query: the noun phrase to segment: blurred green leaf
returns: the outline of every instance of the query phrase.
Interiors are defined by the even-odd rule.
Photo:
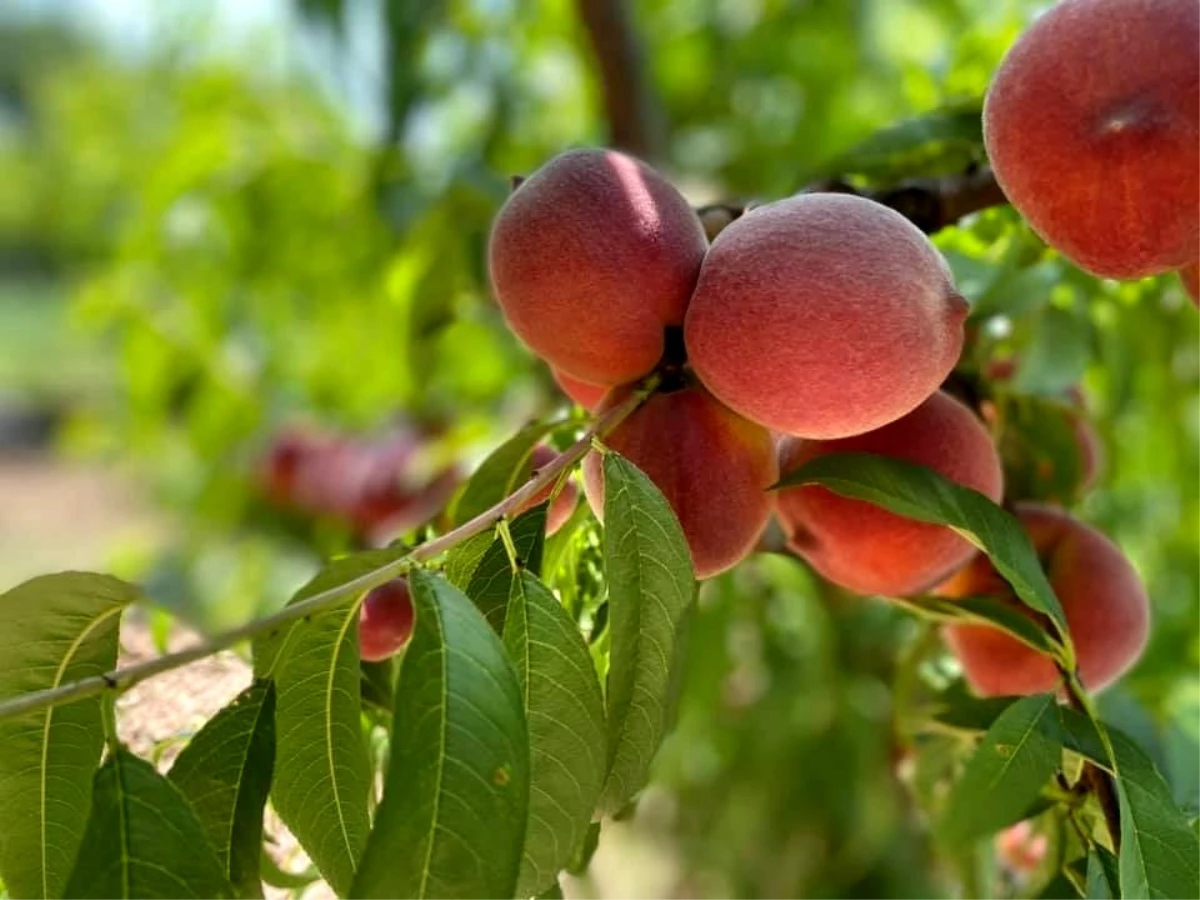
[[[604,701],[591,657],[576,624],[545,585],[529,572],[523,571],[513,580],[503,634],[504,644],[521,683],[528,726],[531,758],[531,787],[528,825],[516,895],[525,897],[555,885],[557,873],[565,867],[585,837],[606,775]]]
[[[272,779],[275,751],[275,694],[273,682],[260,679],[212,717],[189,742],[171,767],[168,777],[188,801],[239,898],[262,898],[262,885],[259,873],[263,832],[263,814]]]
[[[1021,820],[1061,763],[1061,743],[1053,737],[1057,721],[1057,704],[1052,694],[1027,697],[1015,702],[997,718],[972,756],[963,775],[953,787],[938,825],[938,833],[949,845],[961,845]]]
[[[499,638],[467,597],[440,577],[417,571],[409,577],[417,623],[402,663],[393,721],[391,756],[374,827],[350,894],[357,897],[512,897],[520,865],[529,799],[529,749],[520,684]]]
[[[984,158],[982,127],[982,103],[979,99],[950,105],[885,127],[823,167],[828,176],[860,175],[879,181],[895,182],[906,178],[962,172]]]
[[[96,774],[93,806],[65,896],[69,898],[227,898],[235,896],[221,865],[189,805],[177,788],[146,762],[123,748],[117,748]]]
[[[91,697],[0,721],[0,874],[12,897],[59,897],[70,875],[92,804],[93,777],[104,745],[102,706],[112,698]],[[0,701],[111,671],[116,665],[121,611],[138,597],[137,588],[109,576],[71,572],[37,577],[0,595]]]
[[[604,455],[604,563],[609,592],[610,665],[607,690],[608,772],[600,808],[615,814],[644,786],[667,724],[669,687],[680,620],[696,595],[690,552],[678,522],[661,492],[640,470],[611,450]]]

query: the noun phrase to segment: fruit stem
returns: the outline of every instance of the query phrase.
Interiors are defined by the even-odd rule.
[[[322,611],[348,596],[360,594],[403,575],[420,563],[430,561],[521,510],[531,499],[557,479],[561,473],[577,464],[593,447],[593,441],[607,434],[637,409],[658,386],[658,377],[652,376],[620,403],[601,415],[574,444],[538,470],[537,474],[505,499],[456,528],[414,548],[402,556],[347,582],[291,604],[271,615],[219,634],[194,646],[133,665],[116,669],[55,687],[27,693],[0,703],[0,720],[109,692],[120,694],[147,679],[202,659],[249,639],[277,632],[284,627]]]

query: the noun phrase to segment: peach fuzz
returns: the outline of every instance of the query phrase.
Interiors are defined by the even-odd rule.
[[[767,490],[778,478],[774,441],[769,432],[729,410],[697,384],[669,392],[654,394],[605,438],[605,444],[641,469],[664,495],[678,519],[688,543],[697,577],[703,580],[733,567],[751,552],[767,524],[773,500]],[[602,457],[594,452],[585,458],[583,468],[585,494],[596,516],[602,519],[604,502]],[[603,402],[602,411],[625,399],[628,390],[618,388]]]
[[[715,240],[706,256],[683,328],[689,362],[702,383],[733,411],[774,431],[807,438],[836,439],[870,431],[905,415],[931,395],[953,368],[961,352],[967,303],[955,290],[947,264],[922,233],[899,213],[856,195],[812,193],[755,208],[728,226]]]

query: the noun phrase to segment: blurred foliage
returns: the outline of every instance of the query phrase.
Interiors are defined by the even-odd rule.
[[[141,572],[156,599],[208,630],[277,606],[345,536],[298,535],[261,513],[254,468],[275,433],[298,420],[370,436],[404,418],[441,434],[426,449],[428,472],[458,458],[476,461],[530,418],[565,408],[543,368],[509,335],[487,293],[484,263],[487,228],[513,173],[528,172],[565,146],[605,142],[598,83],[572,3],[311,0],[293,24],[297,43],[322,30],[353,68],[350,19],[364,15],[387,40],[370,105],[384,111],[380,139],[368,140],[351,104],[301,72],[266,73],[249,53],[221,61],[116,54],[63,29],[0,21],[0,386],[27,390],[65,368],[74,408],[66,446],[133,469],[179,521],[173,541]],[[676,730],[658,760],[659,797],[632,824],[679,863],[672,894],[764,896],[989,896],[1039,890],[984,861],[936,855],[915,825],[924,788],[953,770],[962,735],[914,734],[905,721],[919,682],[952,684],[954,670],[916,623],[892,608],[832,592],[791,558],[763,556],[703,587]],[[651,74],[672,126],[663,166],[694,201],[787,195],[819,175],[855,175],[877,183],[961,170],[982,160],[976,111],[992,70],[1036,5],[1035,0],[650,0],[635,6]],[[991,360],[1019,356],[1013,391],[1050,398],[1079,383],[1106,459],[1098,483],[1077,509],[1120,543],[1147,582],[1155,617],[1151,644],[1109,714],[1139,726],[1178,780],[1196,768],[1200,511],[1197,316],[1172,278],[1102,283],[1066,265],[1005,208],[937,236],[974,310],[964,372],[978,374]],[[596,531],[571,527],[553,549],[578,570],[596,572]],[[574,577],[555,585],[585,622],[603,622],[603,597]],[[68,296],[73,330],[64,338],[51,295]]]

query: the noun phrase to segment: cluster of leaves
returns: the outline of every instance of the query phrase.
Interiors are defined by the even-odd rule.
[[[112,702],[120,612],[137,596],[134,588],[106,576],[71,574],[40,577],[0,596],[0,701],[100,678],[92,694],[29,710],[0,710],[0,799],[10,814],[0,826],[0,871],[12,896],[259,896],[263,810],[268,797],[334,889],[344,896],[530,896],[558,892],[558,872],[585,867],[597,841],[600,817],[620,814],[647,783],[655,754],[673,720],[684,627],[696,597],[686,542],[663,496],[641,472],[614,453],[607,453],[603,551],[606,613],[603,687],[579,622],[538,576],[545,566],[544,505],[450,550],[442,575],[420,567],[408,572],[417,619],[414,636],[393,676],[379,681],[390,702],[365,702],[355,627],[363,592],[409,566],[406,547],[372,551],[336,560],[294,597],[307,614],[261,632],[255,644],[255,683],[201,728],[165,776],[115,741]],[[1100,720],[1074,674],[1074,654],[1061,609],[1019,524],[987,499],[919,467],[866,454],[817,459],[787,477],[785,484],[818,484],[906,516],[950,526],[984,550],[1046,627],[989,602],[912,603],[926,617],[986,622],[1053,656],[1064,675],[1070,708],[1050,694],[955,709],[987,730],[942,804],[936,832],[955,846],[1051,808],[1077,825],[1078,843],[1060,857],[1062,874],[1087,897],[1191,896],[1200,886],[1197,837],[1158,769],[1134,740]],[[513,482],[504,447],[472,481],[475,494],[507,493]],[[386,734],[388,752],[378,804],[368,742],[375,728]],[[1095,781],[1112,777],[1118,811],[1087,805],[1104,798]]]

